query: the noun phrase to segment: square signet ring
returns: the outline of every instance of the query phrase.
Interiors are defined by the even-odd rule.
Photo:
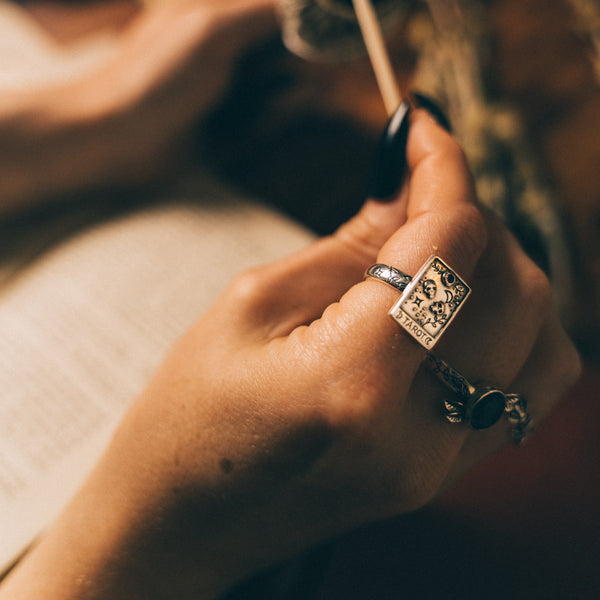
[[[458,274],[439,257],[432,255],[405,288],[401,297],[391,309],[389,314],[398,324],[422,346],[427,350],[431,350],[439,340],[448,326],[456,316],[472,290]]]

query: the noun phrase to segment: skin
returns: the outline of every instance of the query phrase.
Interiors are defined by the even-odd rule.
[[[579,358],[554,312],[548,281],[501,224],[478,207],[464,157],[456,142],[423,111],[413,112],[408,144],[409,184],[389,203],[368,201],[357,216],[331,236],[286,259],[241,275],[198,323],[176,344],[148,386],[129,410],[106,453],[66,511],[0,588],[0,599],[214,598],[241,578],[335,534],[370,521],[405,513],[423,506],[485,456],[508,442],[508,424],[504,419],[490,429],[478,432],[444,421],[440,405],[448,393],[422,365],[426,353],[386,314],[399,295],[391,287],[361,277],[368,265],[381,261],[413,274],[434,250],[472,285],[473,294],[435,351],[473,381],[486,381],[505,390],[523,392],[538,423],[579,375]]]
[[[278,30],[273,0],[174,0],[156,3],[140,12],[118,35],[114,57],[86,74],[65,83],[22,90],[2,90],[0,100],[0,217],[84,189],[105,185],[134,185],[150,178],[170,164],[170,158],[186,137],[186,132],[195,119],[209,110],[222,95],[238,58],[243,51],[276,35]]]
[[[579,360],[553,309],[548,282],[501,224],[478,207],[462,152],[454,140],[421,111],[413,113],[408,146],[409,184],[389,203],[368,201],[360,213],[333,235],[284,260],[241,275],[176,346],[125,417],[105,454],[66,510],[0,587],[0,600],[214,598],[242,578],[335,534],[373,520],[406,513],[426,504],[481,459],[509,441],[506,421],[479,433],[443,420],[440,406],[448,393],[422,365],[425,352],[386,315],[398,296],[395,290],[362,276],[372,262],[385,262],[413,274],[434,251],[472,285],[473,294],[435,351],[470,379],[526,395],[533,418],[539,422],[579,374]],[[83,79],[56,88],[0,95],[0,214],[102,182],[122,182],[148,175],[194,118],[208,109],[221,96],[239,54],[277,32],[272,3],[264,0],[174,0],[143,11],[120,38],[117,57]]]

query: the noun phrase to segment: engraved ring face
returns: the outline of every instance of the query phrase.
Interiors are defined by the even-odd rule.
[[[438,256],[431,256],[406,288],[402,296],[389,312],[393,319],[426,349],[431,350],[440,338],[449,324],[453,320],[471,291],[470,287],[443,261]]]
[[[404,292],[408,284],[412,281],[412,277],[397,269],[388,265],[380,263],[377,263],[370,266],[365,273],[366,278],[371,277],[396,289],[401,292]]]

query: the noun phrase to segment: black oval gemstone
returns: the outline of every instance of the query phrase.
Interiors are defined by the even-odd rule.
[[[488,388],[489,389],[477,390],[470,399],[470,403],[468,419],[473,429],[483,429],[488,428],[495,424],[500,418],[504,412],[506,404],[506,399],[503,393],[499,390]]]

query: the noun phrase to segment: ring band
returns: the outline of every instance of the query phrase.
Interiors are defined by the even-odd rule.
[[[403,293],[400,298],[389,311],[391,317],[426,350],[431,350],[440,338],[450,323],[457,315],[471,291],[470,287],[460,278],[456,272],[437,256],[432,255],[419,270],[414,278],[394,267],[385,264],[377,263],[370,266],[365,273],[365,278],[372,277]]]
[[[511,426],[511,436],[515,445],[520,445],[528,434],[533,431],[532,420],[527,411],[527,403],[524,397],[518,394],[506,394],[494,387],[475,387],[460,373],[441,359],[432,354],[428,354],[428,364],[432,371],[443,384],[456,394],[457,398],[453,400],[445,400],[443,406],[446,419],[452,423],[466,423],[476,430],[483,429],[493,426],[505,413]]]
[[[365,278],[370,277],[382,282],[392,287],[401,292],[405,290],[406,286],[411,282],[412,278],[411,276],[391,266],[384,264],[378,263],[370,266],[365,273]]]
[[[514,427],[510,430],[513,441],[517,446],[521,444],[529,434],[533,432],[535,428],[532,423],[531,417],[527,411],[527,402],[525,398],[518,394],[506,394],[507,401],[506,410],[508,421]]]

